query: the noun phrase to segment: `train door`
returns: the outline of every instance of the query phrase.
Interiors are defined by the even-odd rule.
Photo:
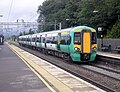
[[[70,37],[69,32],[61,32],[60,45],[60,50],[65,53],[69,53],[70,52],[69,48],[70,42]]]
[[[60,50],[60,45],[61,33],[58,33],[58,40],[57,49]]]
[[[91,47],[91,31],[89,30],[83,30],[82,33],[82,49],[81,58],[82,62],[84,59],[85,61],[90,59]]]
[[[44,43],[46,49],[47,47],[46,42],[47,34],[45,34],[45,40],[44,38],[45,42]]]
[[[37,34],[35,37],[35,47],[37,47]]]
[[[85,53],[90,53],[91,51],[91,32],[87,30],[83,31],[83,35],[82,39],[83,37],[82,48],[82,52]]]

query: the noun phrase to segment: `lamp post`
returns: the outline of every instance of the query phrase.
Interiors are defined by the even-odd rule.
[[[98,32],[102,33],[100,34],[101,40],[101,49],[103,46],[103,36],[104,38],[103,32],[103,28],[102,27],[98,27]],[[99,13],[99,11],[95,10],[94,9],[93,13]]]
[[[21,31],[20,29],[21,27],[23,32],[23,30],[26,31],[24,30],[26,29],[22,29],[24,28],[24,19],[17,19],[17,24],[18,22],[17,28],[18,30],[17,31],[19,35]],[[21,23],[21,24],[20,25],[20,23]]]
[[[103,31],[102,27],[98,27],[98,30],[101,34],[101,49],[103,46],[103,36],[102,31]]]
[[[94,10],[93,13],[98,13],[98,11],[96,10]]]
[[[56,21],[55,19],[54,30],[57,30],[56,26],[57,28],[57,25],[59,25],[59,29],[60,31],[62,26],[60,21],[60,23],[57,23],[57,19]]]
[[[61,21],[59,24],[59,30],[61,30],[62,24],[61,26]]]

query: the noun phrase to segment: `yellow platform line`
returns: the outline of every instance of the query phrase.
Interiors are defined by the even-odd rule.
[[[9,46],[21,59],[22,57],[22,61],[23,60],[29,64],[39,73],[46,79],[48,80],[46,81],[48,81],[53,85],[61,92],[75,92],[63,83],[61,82],[49,73],[44,69],[38,65],[30,59],[24,54],[18,51],[21,49],[13,45],[9,45]],[[56,91],[51,87],[50,86],[50,90],[53,92]]]
[[[49,88],[51,92],[56,92],[44,79],[31,67],[19,54],[10,46],[9,46],[12,51],[21,59],[22,59],[23,62],[33,71],[44,84]]]

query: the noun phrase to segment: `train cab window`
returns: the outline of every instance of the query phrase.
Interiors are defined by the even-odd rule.
[[[81,44],[81,33],[79,32],[75,32],[74,35],[74,44]]]
[[[92,44],[96,44],[97,40],[96,33],[94,32],[92,32],[92,35],[91,40]]]

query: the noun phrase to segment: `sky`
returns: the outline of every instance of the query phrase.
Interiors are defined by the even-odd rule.
[[[0,15],[4,16],[2,17],[0,17],[0,22],[16,22],[17,20],[19,21],[23,20],[27,22],[32,22],[36,21],[38,16],[37,11],[39,5],[43,5],[41,4],[46,0],[0,0]]]

